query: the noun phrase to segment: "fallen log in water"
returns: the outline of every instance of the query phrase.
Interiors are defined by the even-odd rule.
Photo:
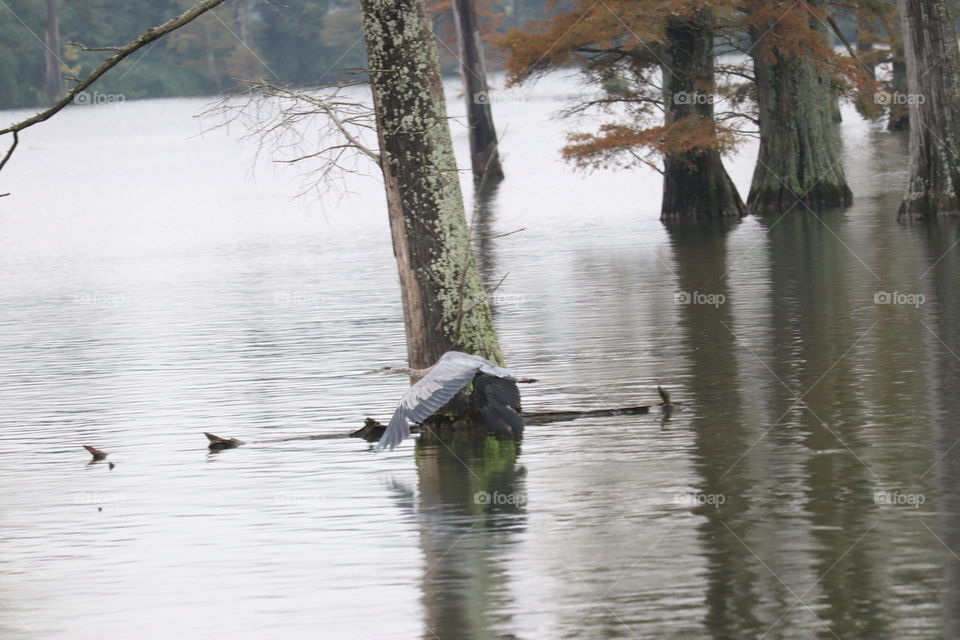
[[[582,418],[648,414],[652,406],[635,406],[613,409],[571,410],[536,412],[522,412],[525,425],[539,425]],[[361,429],[347,433],[304,435],[270,439],[252,442],[249,444],[268,444],[301,440],[335,439],[347,437],[362,438],[368,442],[378,442],[386,428],[382,423],[367,416]],[[209,441],[209,447],[213,452],[236,447],[249,443],[233,438],[224,438],[211,433],[203,432]],[[422,429],[417,425],[411,425],[411,433],[419,433]],[[679,402],[661,406],[665,410],[670,410]]]
[[[578,418],[646,414],[650,412],[651,406],[636,406],[613,409],[600,409],[576,411],[572,410],[522,413],[526,425],[540,425],[560,421],[572,420]]]

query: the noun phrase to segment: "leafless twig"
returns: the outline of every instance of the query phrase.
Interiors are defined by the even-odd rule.
[[[76,47],[83,51],[89,52],[106,51],[113,51],[118,52],[123,50],[123,47],[115,46],[90,47],[77,42],[72,41],[68,41],[65,45]]]
[[[310,89],[281,86],[262,81],[245,82],[241,90],[219,101],[206,110],[200,117],[220,117],[214,128],[240,125],[244,138],[257,140],[257,156],[266,151],[273,162],[287,164],[304,164],[310,168],[305,172],[305,183],[300,195],[312,190],[323,191],[329,189],[331,182],[348,173],[360,173],[360,158],[371,160],[379,167],[380,155],[368,140],[376,140],[375,118],[365,83],[356,82],[336,84]]]

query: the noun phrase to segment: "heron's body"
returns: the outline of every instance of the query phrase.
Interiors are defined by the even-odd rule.
[[[444,354],[434,366],[423,370],[415,370],[404,368],[384,370],[390,373],[407,373],[420,379],[405,392],[382,437],[376,447],[377,451],[394,448],[410,435],[409,422],[421,423],[451,400],[461,390],[477,377],[476,401],[477,409],[491,430],[513,437],[519,436],[523,430],[523,422],[520,413],[520,395],[515,383],[533,380],[514,378],[510,371],[481,357],[460,352],[451,351]]]

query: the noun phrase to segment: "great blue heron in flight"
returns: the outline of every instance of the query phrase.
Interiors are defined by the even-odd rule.
[[[476,380],[476,405],[490,430],[511,437],[516,437],[523,433],[523,420],[520,414],[520,396],[517,383],[536,382],[532,379],[514,377],[508,369],[499,366],[482,357],[455,351],[448,351],[434,365],[425,369],[413,369],[406,367],[386,368],[368,373],[406,374],[419,379],[404,394],[375,450],[393,449],[411,434],[408,422],[421,423],[448,402],[471,381]]]

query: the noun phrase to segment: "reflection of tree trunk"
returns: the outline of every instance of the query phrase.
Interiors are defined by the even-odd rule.
[[[768,356],[773,375],[776,414],[783,414],[780,425],[768,436],[772,445],[795,451],[799,444],[802,455],[792,457],[797,473],[802,474],[798,509],[804,514],[802,523],[814,555],[809,569],[812,575],[823,576],[817,586],[824,609],[818,614],[837,637],[890,637],[883,609],[889,597],[880,586],[880,566],[869,544],[853,544],[877,521],[872,503],[875,477],[862,461],[869,451],[862,434],[865,410],[861,391],[863,380],[859,364],[863,358],[856,346],[869,327],[850,318],[851,301],[861,293],[847,284],[845,277],[855,259],[838,239],[847,233],[830,218],[818,220],[808,216],[789,216],[781,222],[768,224],[771,304],[772,353]]]
[[[362,4],[372,86],[394,251],[397,260],[404,308],[409,363],[417,369],[433,365],[445,351],[455,349],[481,355],[498,362],[502,358],[470,243],[446,113],[432,26],[424,0],[364,0]]]
[[[956,294],[957,275],[960,271],[960,256],[953,245],[958,232],[958,225],[953,221],[942,221],[925,228],[929,249],[927,258],[933,297],[927,304],[937,305],[934,320],[927,329],[937,337],[927,336],[931,351],[926,352],[926,360],[933,363],[933,373],[928,377],[935,417],[930,421],[936,428],[931,455],[936,462],[928,477],[935,478],[939,497],[926,495],[926,508],[935,502],[941,514],[939,525],[931,520],[924,520],[949,550],[937,549],[943,568],[941,587],[942,638],[960,638],[960,563],[955,559],[960,553],[960,484],[960,448],[957,444],[960,434],[956,418],[960,413],[960,396],[956,393],[955,381],[960,379],[960,361],[956,356],[960,351],[960,299]]]
[[[668,22],[662,69],[666,127],[680,134],[685,129],[702,129],[699,135],[706,137],[703,144],[709,148],[700,147],[691,151],[666,154],[664,160],[664,186],[660,219],[689,218],[704,218],[745,215],[745,208],[735,186],[725,170],[716,143],[713,102],[714,90],[714,62],[712,20],[708,12],[697,12],[689,17],[673,18]]]
[[[474,0],[453,0],[454,15],[460,44],[461,70],[466,99],[472,167],[475,179],[481,180],[500,181],[504,176],[499,157],[497,137],[491,111],[483,51],[477,23]]]
[[[420,525],[420,540],[424,556],[423,594],[425,638],[490,638],[503,637],[496,631],[509,629],[510,592],[506,559],[524,519],[526,494],[521,468],[516,464],[520,446],[515,443],[480,438],[439,446],[417,441],[417,467],[419,482],[418,518]]]
[[[51,102],[58,99],[63,90],[62,79],[60,68],[60,58],[62,50],[58,12],[58,0],[46,0],[46,30],[45,34],[46,56],[46,83],[47,97]]]
[[[793,54],[781,54],[774,44],[774,38],[767,37],[768,28],[757,28],[751,31],[759,116],[760,140],[759,154],[748,200],[749,207],[756,213],[780,213],[797,208],[798,200],[815,210],[852,204],[852,195],[847,183],[841,161],[841,143],[839,129],[833,119],[837,98],[831,79],[823,74],[814,63]],[[825,29],[819,19],[810,16],[810,29],[826,38]],[[823,0],[808,3],[817,7],[823,5]]]
[[[744,409],[743,381],[738,379],[736,327],[731,308],[731,292],[723,272],[730,267],[726,245],[728,233],[734,226],[728,220],[694,225],[674,224],[668,226],[679,290],[687,295],[688,304],[680,306],[678,327],[682,333],[689,364],[688,392],[693,406],[711,407],[710,412],[694,412],[690,417],[694,434],[693,463],[702,480],[696,490],[706,495],[723,495],[726,501],[720,506],[700,509],[696,513],[703,518],[699,528],[707,572],[705,598],[708,609],[704,624],[713,638],[744,638],[761,636],[766,628],[757,615],[757,606],[763,596],[759,588],[768,575],[741,540],[750,545],[757,536],[746,516],[755,506],[750,501],[751,467],[749,461],[741,459],[757,436],[751,430]],[[696,304],[694,294],[723,296],[723,305]]]
[[[494,252],[494,247],[496,231],[495,226],[497,198],[500,182],[494,182],[484,181],[477,184],[474,195],[474,211],[472,215],[473,244],[477,258],[478,266],[485,289],[489,295],[493,287],[497,285],[500,279],[495,272],[496,267]],[[496,314],[494,300],[497,292],[493,292],[493,297],[487,298],[492,313]]]
[[[899,0],[907,69],[908,96],[913,98],[910,102],[910,179],[899,214],[900,218],[927,218],[948,214],[960,214],[960,105],[960,52],[950,3],[946,0]]]

